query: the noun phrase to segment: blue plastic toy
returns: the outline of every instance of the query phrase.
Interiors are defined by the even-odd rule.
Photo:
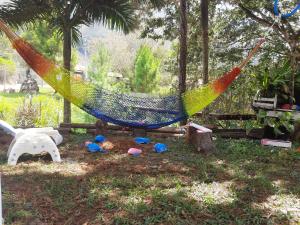
[[[136,139],[135,137],[135,142],[138,144],[149,144],[150,143],[150,139],[149,138],[137,137]]]
[[[104,137],[105,136],[99,135],[95,137],[95,142],[98,143],[102,143],[107,139]]]
[[[99,152],[101,151],[101,149],[99,145],[95,143],[92,143],[87,145],[87,150],[92,153]]]
[[[162,153],[167,151],[167,145],[160,143],[158,143],[154,145],[154,151],[157,153]]]

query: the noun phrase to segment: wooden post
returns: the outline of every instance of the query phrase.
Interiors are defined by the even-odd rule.
[[[147,135],[147,131],[145,129],[135,128],[133,130],[133,135],[136,137],[146,137]]]
[[[104,121],[99,119],[99,121],[98,119],[95,125],[96,128],[95,135],[104,134],[107,132],[107,128],[108,126],[107,122]]]
[[[188,124],[187,135],[187,142],[195,147],[197,151],[207,154],[214,152],[215,148],[212,139],[212,131],[202,126],[193,123],[189,123],[191,124]]]

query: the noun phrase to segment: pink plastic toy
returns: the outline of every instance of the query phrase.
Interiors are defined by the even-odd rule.
[[[85,147],[86,147],[90,144],[92,144],[92,142],[88,141],[85,142]]]
[[[141,154],[142,152],[142,150],[140,149],[135,148],[131,148],[128,150],[128,154],[135,156],[137,156]]]

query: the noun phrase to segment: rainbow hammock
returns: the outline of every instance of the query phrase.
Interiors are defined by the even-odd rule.
[[[3,21],[0,21],[0,28],[7,36],[16,50],[29,66],[46,82],[66,99],[88,113],[96,117],[105,121],[123,126],[134,127],[138,127],[148,129],[154,129],[172,124],[185,119],[202,110],[211,103],[226,90],[239,74],[241,70],[258,50],[265,40],[260,40],[259,42],[242,64],[220,78],[207,85],[188,91],[183,96],[175,96],[177,95],[159,97],[151,96],[147,96],[140,94],[115,93],[104,89],[91,82],[76,79],[67,71],[63,68],[56,65],[37,51],[28,43],[11,30]]]

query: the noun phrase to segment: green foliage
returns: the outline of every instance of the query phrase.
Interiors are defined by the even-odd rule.
[[[291,112],[282,112],[279,116],[278,118],[275,118],[267,116],[267,112],[264,110],[260,109],[257,115],[257,118],[260,123],[265,127],[266,126],[272,127],[276,136],[284,134],[282,130],[282,129],[286,129],[286,130],[291,133],[292,131],[293,133],[294,127],[291,121],[292,121],[292,117],[293,117]]]
[[[14,61],[11,60],[6,58],[0,57],[0,67],[2,67],[3,69],[3,67],[10,73],[14,73],[16,69],[16,65],[15,65]]]
[[[62,42],[61,38],[59,38],[57,31],[49,29],[49,27],[46,21],[38,21],[33,24],[31,24],[26,27],[26,31],[22,34],[22,37],[27,40],[39,51],[49,58],[58,61],[58,57],[61,57],[62,53]]]
[[[108,79],[107,75],[111,70],[112,64],[112,60],[109,51],[103,44],[99,44],[97,47],[96,53],[91,57],[91,62],[88,69],[88,75],[91,80],[101,86],[105,88],[109,87],[108,86]]]
[[[274,21],[272,13],[272,1],[249,1],[245,0],[241,1],[221,0],[223,1],[210,1],[209,12],[209,31],[210,47],[209,74],[210,80],[220,77],[225,72],[229,70],[240,62],[254,45],[257,39],[263,37],[267,34],[265,24],[270,22],[270,26]],[[251,75],[258,74],[262,75],[262,71],[267,67],[271,67],[279,61],[284,61],[289,58],[291,49],[288,43],[293,43],[287,41],[284,34],[280,35],[277,29],[273,29],[268,35],[266,42],[253,61],[256,65],[252,62],[243,72],[244,76],[234,83],[232,87],[224,93],[214,105],[209,109],[215,112],[226,113],[251,113],[250,105],[253,98],[258,89],[256,81]],[[170,3],[164,6],[164,14],[158,14],[152,9],[148,9],[147,14],[143,14],[145,23],[144,29],[141,36],[156,39],[171,40],[174,46],[172,54],[169,58],[168,65],[168,69],[174,76],[178,76],[178,41],[179,33],[178,24],[180,23],[179,8],[176,2],[170,0]],[[202,34],[200,16],[200,5],[201,1],[195,0],[190,0],[188,10],[188,53],[187,76],[187,87],[192,88],[200,84],[199,80],[202,78]],[[290,24],[280,31],[288,35],[292,39],[293,35],[300,34],[297,24],[299,20],[299,13],[289,20]],[[241,4],[258,18],[263,18],[259,21],[256,21],[251,17],[241,8]],[[283,5],[287,11],[295,4],[291,1]],[[260,25],[261,21],[267,22]],[[291,76],[286,79],[291,80]],[[299,39],[299,36],[294,38]]]
[[[135,63],[135,71],[132,85],[135,92],[145,93],[149,93],[153,91],[157,86],[158,81],[159,77],[160,59],[155,56],[154,55],[150,47],[146,45],[142,45],[138,51],[136,56]]]
[[[62,121],[62,117],[63,107],[62,97],[57,95],[53,96],[53,91],[44,89],[42,89],[40,94],[33,96],[31,103],[26,95],[17,93],[11,94],[0,93],[0,119],[4,120],[11,124],[15,126],[19,126],[52,127],[58,127]],[[72,118],[74,123],[95,123],[96,119],[88,114],[77,107],[73,106],[72,108],[73,114]]]
[[[291,76],[292,76],[292,70],[289,61],[285,62],[281,65],[269,66],[267,68],[263,69],[262,68],[255,74],[252,76],[257,80],[259,87],[260,93],[262,97],[274,97],[276,93],[277,95],[281,94],[285,94],[290,91],[289,90],[288,84]],[[287,98],[287,95],[283,97]]]
[[[79,41],[80,37],[80,33],[79,28],[81,24],[90,25],[96,22],[100,22],[112,29],[124,31],[126,34],[134,28],[135,28],[136,20],[134,13],[134,7],[131,1],[125,0],[115,0],[93,1],[86,0],[82,1],[57,1],[47,0],[38,2],[34,0],[13,0],[8,3],[0,7],[0,17],[11,24],[18,26],[25,23],[31,23],[40,20],[46,20],[49,25],[58,32],[58,33],[62,38],[66,30],[69,32],[71,28],[72,40],[75,43]]]

